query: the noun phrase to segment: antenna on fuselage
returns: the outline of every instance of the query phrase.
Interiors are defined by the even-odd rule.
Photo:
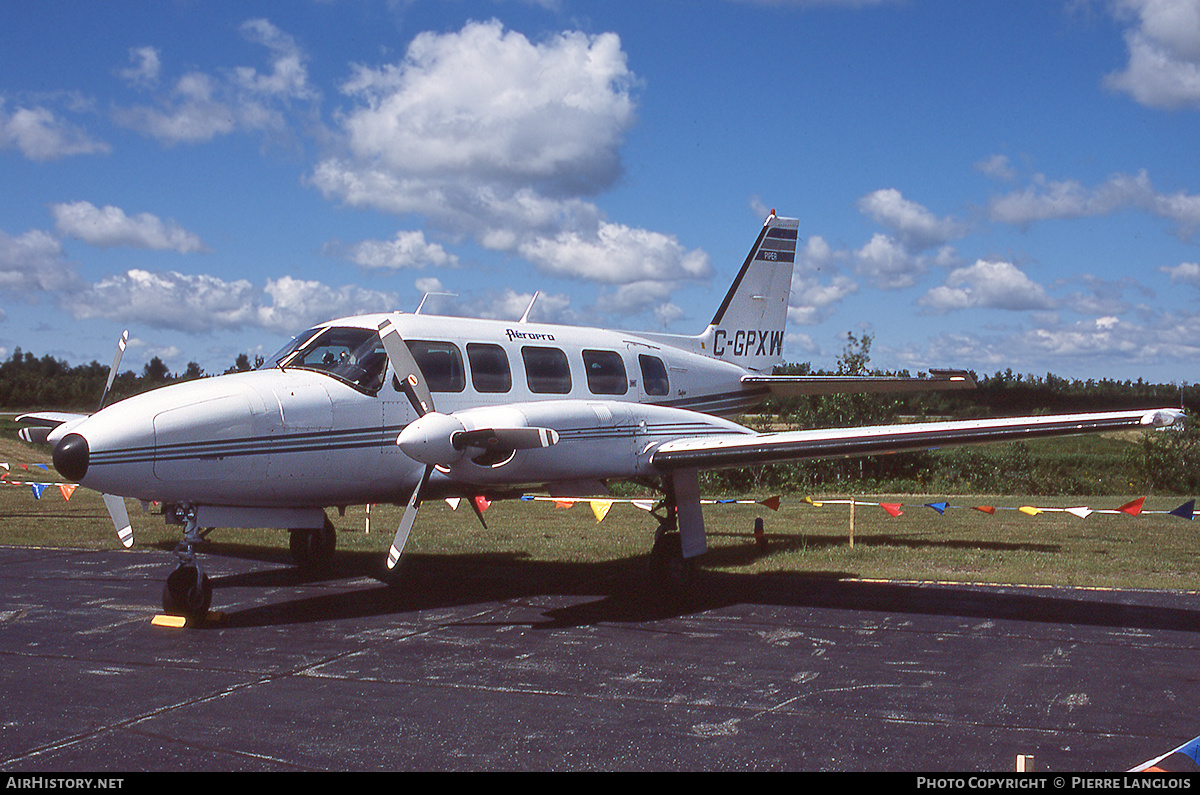
[[[457,297],[457,294],[445,292],[426,292],[414,313],[419,315],[426,300],[431,296],[442,296]]]
[[[540,291],[535,291],[527,308],[518,323],[526,323],[535,303],[540,295]]]

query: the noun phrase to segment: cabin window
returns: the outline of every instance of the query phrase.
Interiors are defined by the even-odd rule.
[[[306,332],[273,358],[273,365],[285,369],[292,367],[326,373],[364,392],[375,394],[382,385],[387,363],[387,357],[377,331],[361,328],[339,327],[327,327]]]
[[[526,346],[521,349],[529,390],[535,393],[567,394],[571,391],[572,384],[568,360],[564,352],[556,348]]]
[[[511,370],[507,354],[501,346],[493,344],[471,343],[466,346],[468,359],[470,364],[472,384],[476,391],[482,393],[502,393],[510,391],[512,384]]]
[[[669,394],[669,382],[666,368],[662,360],[653,356],[643,354],[638,356],[645,391],[647,395],[658,396],[664,396]]]
[[[406,342],[430,390],[444,392],[462,392],[465,388],[465,371],[461,354],[459,348],[451,342],[435,341],[408,340]]]
[[[594,394],[611,395],[624,395],[628,390],[628,381],[623,361],[620,355],[614,351],[584,350],[582,354],[589,391]]]

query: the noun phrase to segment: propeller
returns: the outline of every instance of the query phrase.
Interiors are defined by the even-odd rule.
[[[102,408],[116,376],[122,358],[128,342],[129,334],[128,330],[124,330],[118,343],[118,348],[116,353],[107,378],[107,382],[101,397],[97,410]]]
[[[407,456],[426,466],[421,478],[411,494],[389,552],[387,567],[392,570],[398,564],[421,503],[424,490],[435,467],[452,465],[464,456],[467,450],[480,450],[472,459],[475,463],[491,467],[509,459],[517,450],[543,448],[559,442],[558,433],[552,429],[531,427],[491,428],[468,430],[457,417],[437,412],[429,389],[418,364],[392,320],[388,318],[378,325],[379,333],[385,350],[394,367],[400,386],[410,401],[418,417],[402,430],[395,442]]]
[[[126,548],[132,547],[134,543],[134,535],[123,497],[118,495],[102,494],[102,498],[122,544]],[[120,363],[128,343],[129,335],[128,330],[124,330],[118,342],[117,348],[97,410],[102,409],[117,374]]]
[[[401,387],[411,402],[419,420],[435,412],[432,396],[416,361],[392,320],[388,318],[379,325],[379,333],[386,353],[392,364]],[[410,496],[391,546],[387,560],[387,567],[390,571],[397,566],[416,518],[420,506],[422,493],[433,470],[433,464],[427,464],[420,480]]]

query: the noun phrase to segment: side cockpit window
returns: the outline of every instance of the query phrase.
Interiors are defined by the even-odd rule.
[[[407,344],[431,391],[442,392],[462,392],[465,387],[465,372],[461,352],[454,343],[439,341],[407,340]]]
[[[325,373],[363,392],[374,395],[382,386],[387,363],[387,357],[378,333],[372,330],[346,327],[327,327],[322,329],[316,329],[299,336],[267,362],[263,366],[277,366],[283,369],[296,368]]]

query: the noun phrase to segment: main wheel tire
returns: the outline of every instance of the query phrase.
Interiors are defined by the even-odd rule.
[[[168,576],[163,589],[163,610],[167,615],[181,616],[194,621],[202,620],[207,614],[211,605],[212,595],[212,585],[207,576],[193,566],[180,566]]]
[[[674,598],[686,596],[693,591],[695,584],[695,569],[691,561],[683,557],[681,539],[678,533],[673,532],[664,534],[656,540],[650,556],[650,576],[652,585],[661,595]]]
[[[290,529],[290,551],[295,561],[301,568],[311,571],[324,571],[330,569],[336,546],[336,531],[327,518],[324,528],[317,529]]]

